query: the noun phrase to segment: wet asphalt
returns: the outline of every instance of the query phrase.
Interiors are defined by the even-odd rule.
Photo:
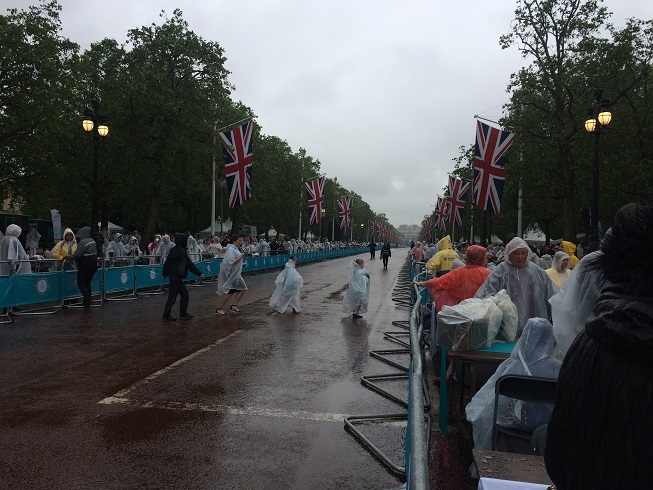
[[[216,283],[189,288],[191,321],[162,322],[161,317],[166,295],[142,296],[134,300],[106,301],[101,307],[88,309],[66,308],[52,315],[17,317],[11,325],[0,325],[0,488],[60,488],[335,489],[398,488],[404,483],[344,429],[343,418],[348,415],[403,412],[404,407],[360,385],[362,375],[403,374],[397,369],[370,356],[370,350],[402,348],[384,338],[384,332],[399,330],[391,322],[408,320],[409,309],[393,301],[393,292],[408,249],[397,249],[385,271],[380,260],[369,261],[369,254],[297,266],[304,279],[301,314],[275,314],[267,304],[279,271],[244,275],[249,289],[240,304],[241,312],[216,316]],[[356,320],[340,311],[344,287],[349,279],[348,263],[355,257],[364,258],[371,277],[370,311]],[[365,434],[397,464],[404,465],[403,424],[365,425]],[[406,381],[387,382],[386,389],[405,399]],[[180,313],[176,303],[172,315]]]

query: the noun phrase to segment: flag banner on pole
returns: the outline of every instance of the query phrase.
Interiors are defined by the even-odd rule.
[[[442,231],[446,231],[446,225],[448,213],[448,201],[441,196],[437,196],[437,202],[435,212],[435,226]]]
[[[310,224],[319,224],[322,220],[322,211],[324,200],[324,195],[325,175],[305,183],[307,191],[308,199],[308,205],[310,213]]]
[[[455,226],[462,226],[462,221],[468,190],[470,185],[471,184],[449,174],[448,179],[448,189],[449,211],[448,222]]]
[[[498,129],[477,121],[474,167],[474,173],[473,190],[474,202],[478,208],[498,214],[500,210],[500,205],[506,174],[505,166],[507,162],[506,152],[514,140],[514,134],[509,132]]]
[[[250,120],[232,130],[218,133],[224,145],[223,150],[225,158],[225,175],[227,183],[229,195],[229,208],[236,208],[244,204],[251,197],[251,185],[253,156],[252,147],[253,120]]]
[[[346,196],[341,198],[338,202],[339,209],[340,227],[342,231],[350,227],[351,202],[351,198],[348,196]]]

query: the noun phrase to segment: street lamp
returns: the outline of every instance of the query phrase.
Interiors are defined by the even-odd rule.
[[[324,233],[323,233],[325,218],[326,213],[326,209],[324,207],[321,209],[321,213],[320,232],[320,241],[323,241],[323,237]]]
[[[300,179],[301,183],[300,188],[300,205],[299,218],[298,235],[297,240],[301,240],[302,217],[302,213],[304,196],[304,184],[303,180],[304,160],[306,154],[306,150],[300,146],[299,152],[301,159],[301,168]]]
[[[83,129],[87,132],[92,132],[93,140],[93,165],[92,188],[91,226],[91,231],[98,232],[98,161],[99,141],[100,137],[106,137],[109,131],[107,124],[107,117],[99,114],[100,103],[96,98],[92,102],[93,109],[87,108],[84,109],[84,118],[82,122]]]
[[[589,242],[592,250],[597,250],[599,246],[598,216],[599,200],[599,139],[602,128],[610,123],[612,115],[609,109],[609,100],[603,98],[603,89],[599,88],[594,88],[595,104],[588,109],[588,118],[585,122],[585,129],[589,132],[594,134],[594,151],[591,205]]]
[[[364,223],[361,223],[361,242],[363,241],[364,231]]]

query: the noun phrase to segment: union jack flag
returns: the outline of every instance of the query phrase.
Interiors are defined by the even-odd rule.
[[[253,121],[251,120],[239,126],[232,130],[219,133],[224,144],[223,151],[225,158],[225,175],[228,187],[229,195],[229,208],[236,208],[244,204],[251,196],[252,161],[253,157],[252,148],[252,143]]]
[[[319,224],[322,220],[322,211],[324,199],[324,195],[325,175],[305,183],[308,196],[308,204],[311,215],[310,216],[310,224]]]
[[[437,202],[435,212],[435,226],[442,231],[446,231],[446,223],[448,214],[448,200],[440,196],[437,196]]]
[[[477,121],[473,190],[474,202],[478,208],[498,214],[500,210],[500,205],[506,174],[505,166],[507,162],[506,152],[514,140],[514,134],[509,132],[498,129]]]
[[[448,221],[453,225],[462,226],[462,218],[467,196],[467,194],[470,184],[449,174],[448,179],[448,192],[449,210]]]
[[[341,230],[348,229],[350,225],[351,202],[351,198],[347,196],[341,198],[338,202],[339,210],[340,226]]]

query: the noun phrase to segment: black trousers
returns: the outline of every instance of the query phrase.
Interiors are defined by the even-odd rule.
[[[180,295],[180,315],[184,317],[187,313],[187,309],[189,304],[189,294],[184,281],[180,278],[174,278],[170,277],[169,292],[163,315],[166,316],[170,316],[172,308],[176,301],[177,295]]]
[[[385,269],[386,268],[387,268],[389,256],[385,255],[382,254],[383,265]]]
[[[91,282],[98,267],[97,264],[97,257],[93,256],[84,256],[76,262],[78,267],[77,276],[77,285],[83,297],[83,305],[86,307],[90,306],[92,293],[91,292]]]

